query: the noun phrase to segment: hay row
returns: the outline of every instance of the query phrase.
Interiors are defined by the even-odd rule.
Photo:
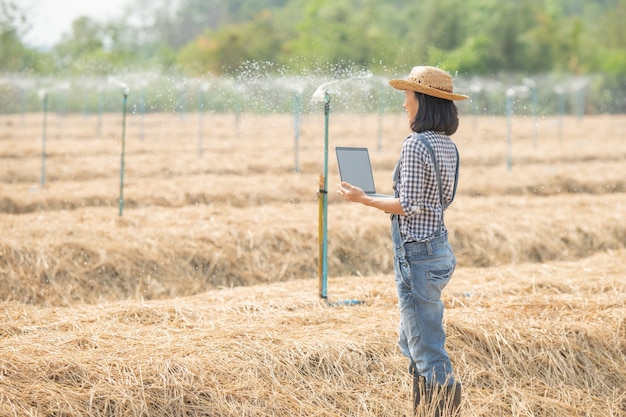
[[[129,168],[125,174],[124,193],[125,207],[138,208],[153,206],[180,207],[191,205],[225,205],[239,207],[251,207],[275,203],[299,203],[315,200],[320,176],[311,160],[310,166],[301,161],[302,173],[266,171],[261,167],[241,166],[241,172],[196,173],[206,168],[189,162],[185,171],[161,170],[157,164],[151,172],[138,173]],[[503,197],[533,195],[545,197],[566,194],[602,194],[625,193],[626,181],[623,177],[622,168],[623,162],[596,161],[578,163],[516,167],[509,173],[502,167],[478,168],[461,167],[458,192],[459,198],[498,195]],[[34,177],[39,171],[34,166],[29,170],[21,167],[19,172],[7,170],[5,174],[7,183],[0,185],[0,212],[16,214],[55,210],[73,210],[86,207],[115,207],[119,205],[119,193],[120,183],[119,172],[100,170],[96,166],[89,164],[72,173],[70,168],[64,168],[63,178],[48,171],[46,186],[41,189]],[[381,170],[376,171],[375,180],[379,191],[391,193],[389,171]],[[329,188],[332,192],[339,179],[337,168],[333,164],[329,171]],[[338,198],[331,192],[329,201],[336,202]]]
[[[352,297],[364,303],[353,307],[328,307],[316,296],[314,280],[211,291],[194,297],[155,302],[127,302],[70,308],[42,308],[4,302],[0,314],[0,411],[3,415],[200,416],[280,416],[303,415],[328,416],[409,416],[410,381],[405,362],[395,346],[395,323],[398,318],[393,276],[333,278],[329,285],[330,302]],[[623,316],[626,287],[623,280],[625,251],[597,255],[577,262],[520,265],[487,270],[460,267],[444,296],[447,309],[448,348],[465,392],[463,415],[470,417],[486,415],[622,417],[626,411],[623,388],[626,384],[626,323]]]
[[[237,286],[309,278],[317,276],[318,241],[317,203],[275,204],[251,208],[191,206],[180,208],[157,208],[128,210],[121,220],[114,209],[84,209],[3,217],[4,234],[0,250],[1,298],[37,304],[68,305],[79,302],[96,303],[104,300],[165,298],[195,294],[219,286]],[[495,197],[460,200],[447,213],[450,238],[460,265],[490,267],[523,262],[540,262],[583,258],[607,250],[624,248],[626,241],[626,206],[621,195],[598,196],[554,197],[546,199],[510,197],[505,200]],[[388,216],[348,202],[329,205],[328,270],[331,275],[367,275],[390,272],[392,268]]]
[[[276,150],[275,157],[281,158],[284,152],[293,153],[295,136],[293,115],[246,115],[238,128],[232,115],[211,115],[206,117],[205,132],[199,131],[196,119],[186,119],[192,122],[182,126],[178,119],[167,115],[156,115],[152,118],[159,129],[155,134],[148,134],[142,139],[135,135],[136,130],[129,124],[126,137],[126,145],[129,157],[151,154],[160,159],[167,157],[173,152],[179,156],[196,156],[199,143],[204,147],[206,158],[223,156],[225,152],[253,153],[259,150]],[[562,134],[556,135],[552,125],[554,120],[542,120],[535,136],[532,120],[515,120],[515,128],[511,133],[513,157],[517,161],[538,162],[615,159],[626,154],[620,133],[626,129],[623,116],[590,116],[583,120],[567,119]],[[329,144],[331,149],[335,146],[368,146],[376,157],[376,163],[393,166],[403,139],[409,133],[405,116],[400,113],[390,116],[379,126],[377,115],[333,115],[329,124]],[[99,138],[93,134],[85,135],[81,131],[93,131],[89,120],[81,116],[70,116],[62,126],[49,125],[46,150],[51,159],[67,157],[79,163],[84,156],[114,157],[120,153],[121,124],[116,120],[112,132]],[[469,166],[503,164],[507,153],[508,124],[506,117],[480,117],[477,122],[462,116],[460,128],[453,138],[460,148],[463,160]],[[19,120],[19,116],[0,116],[0,140],[3,145],[0,149],[0,157],[4,159],[29,158],[37,159],[41,154],[42,127],[28,130]],[[303,118],[299,134],[299,144],[306,159],[312,151],[317,162],[321,164],[324,139],[324,118],[310,115]],[[602,138],[600,147],[596,138]]]

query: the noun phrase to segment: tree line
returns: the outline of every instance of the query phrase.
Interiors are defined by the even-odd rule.
[[[401,0],[201,0],[134,0],[114,19],[103,21],[80,16],[59,42],[46,51],[27,45],[23,41],[29,30],[28,10],[24,10],[17,0],[0,0],[0,72],[39,75],[93,75],[110,73],[113,69],[173,71],[192,76],[207,74],[221,75],[238,73],[248,62],[263,62],[278,72],[331,72],[353,67],[377,72],[404,71],[418,63],[440,66],[455,74],[485,76],[504,73],[536,74],[558,72],[575,74],[606,73],[623,79],[626,70],[626,0],[424,0],[409,2]]]

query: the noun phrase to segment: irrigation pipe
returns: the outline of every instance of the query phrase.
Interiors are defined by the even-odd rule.
[[[327,190],[328,186],[328,139],[329,125],[330,103],[330,96],[328,92],[325,92],[324,99],[324,164],[323,173],[320,177],[319,202],[319,267],[318,275],[319,279],[319,296],[325,300],[327,299],[327,198],[328,194]]]
[[[128,85],[113,78],[109,78],[109,81],[121,87],[123,96],[122,128],[122,145],[121,152],[120,175],[120,185],[119,208],[119,216],[123,216],[124,200],[123,195],[124,181],[125,159],[125,141],[126,123],[127,101],[130,89],[129,89]]]
[[[40,185],[42,188],[45,184],[45,177],[46,147],[46,142],[47,120],[47,113],[48,95],[47,91],[43,90],[39,92],[42,99],[43,115],[42,143],[41,162],[41,166]]]

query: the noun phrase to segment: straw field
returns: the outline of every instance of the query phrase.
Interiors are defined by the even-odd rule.
[[[293,115],[185,114],[128,115],[126,126],[123,214],[119,215],[122,115],[47,114],[45,136],[42,114],[0,115],[0,393],[0,416],[410,416],[410,381],[407,364],[395,345],[398,316],[387,215],[342,201],[333,192],[338,179],[333,146],[369,146],[378,190],[389,193],[391,173],[408,126],[404,115],[332,114],[329,122],[328,303],[318,297],[318,185],[324,157],[324,114],[303,114],[296,153]],[[459,264],[452,281],[444,293],[448,349],[464,389],[463,416],[626,416],[626,117],[620,116],[513,118],[510,149],[507,145],[507,119],[499,117],[465,115],[455,136],[462,158],[458,197],[445,216]],[[506,165],[509,148],[512,165]]]

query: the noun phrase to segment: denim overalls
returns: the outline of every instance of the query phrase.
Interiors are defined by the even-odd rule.
[[[443,213],[438,230],[429,242],[403,242],[398,222],[398,215],[391,215],[391,232],[394,249],[394,268],[400,311],[399,339],[398,344],[402,353],[411,360],[411,371],[424,377],[427,384],[450,385],[455,383],[451,363],[444,346],[446,336],[442,321],[444,308],[440,293],[448,283],[456,267],[456,259],[447,238],[447,233],[442,233]],[[425,138],[419,135],[429,150],[438,179],[440,198],[443,206],[443,196],[440,175],[432,148]],[[398,183],[400,175],[399,163],[394,170],[393,178],[394,184]],[[400,197],[396,186],[395,197]]]

